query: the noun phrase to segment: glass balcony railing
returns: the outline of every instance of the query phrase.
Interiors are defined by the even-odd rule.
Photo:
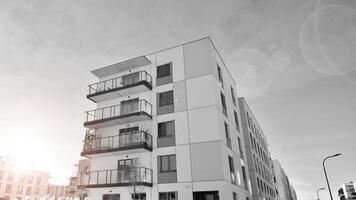
[[[152,151],[152,136],[144,131],[135,131],[133,132],[127,133],[119,135],[104,137],[96,137],[91,135],[86,136],[83,149],[82,155],[85,155],[101,153],[116,151],[124,150],[141,148],[145,148]]]
[[[148,118],[151,118],[152,114],[152,105],[145,100],[132,99],[132,100],[125,101],[121,102],[121,104],[97,109],[88,111],[85,114],[85,119],[84,126],[89,127],[89,129],[91,125],[98,124],[110,121],[115,119],[116,124],[120,124],[120,122],[125,123],[129,123],[144,120]],[[135,116],[140,116],[144,115],[144,117],[139,118],[135,118],[130,121],[130,117]],[[107,124],[103,127],[111,125]],[[128,120],[121,120],[125,118]]]
[[[81,174],[80,186],[85,188],[96,187],[104,187],[121,186],[126,187],[124,186],[136,185],[147,186],[152,187],[152,170],[144,167],[131,167],[127,166],[127,168],[121,169],[104,170],[96,171],[92,171],[85,173]]]
[[[130,87],[137,85],[141,83],[146,83],[146,85],[150,90],[152,87],[152,77],[145,71],[138,71],[140,72],[136,72],[126,75],[103,81],[95,83],[88,85],[89,89],[89,92],[88,97],[101,94],[112,91],[116,91],[122,89]]]

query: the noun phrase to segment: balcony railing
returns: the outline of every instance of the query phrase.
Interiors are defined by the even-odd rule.
[[[140,72],[135,72],[130,74],[118,77],[103,81],[95,83],[88,85],[89,89],[89,93],[87,97],[91,99],[95,96],[115,91],[115,92],[121,90],[139,85],[145,85],[148,89],[152,89],[152,77],[145,71],[138,71]]]
[[[147,118],[152,118],[152,106],[148,101],[141,99],[143,100],[133,100],[130,102],[120,103],[122,104],[91,110],[86,112],[84,126],[91,128],[90,126],[96,124],[107,122],[112,120],[116,120],[116,124],[120,124],[120,121],[129,123],[131,122],[143,120]],[[133,116],[140,116],[142,115],[146,116],[146,118],[136,118],[131,121],[123,121],[124,118],[129,118]],[[107,124],[103,127],[111,125]]]
[[[85,138],[82,156],[86,155],[102,153],[117,151],[133,149],[144,148],[148,150],[152,151],[152,136],[144,131],[136,131],[122,135],[118,135],[105,137],[89,137],[89,136]]]
[[[129,168],[121,169],[104,170],[96,171],[92,171],[81,175],[80,186],[85,188],[104,187],[118,187],[122,186],[122,187],[134,185],[138,186],[139,185],[152,187],[152,170],[144,167],[127,167]]]

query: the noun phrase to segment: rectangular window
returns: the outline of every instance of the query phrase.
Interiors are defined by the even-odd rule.
[[[21,195],[23,192],[24,186],[22,185],[18,185],[17,192],[18,195]]]
[[[218,75],[219,81],[223,83],[223,77],[221,67],[220,68],[219,64],[217,64]]]
[[[27,182],[28,184],[32,184],[33,182],[33,176],[29,176]]]
[[[6,193],[11,193],[12,187],[12,185],[11,184],[7,184],[5,190]]]
[[[229,167],[231,176],[231,180],[233,184],[236,184],[236,179],[234,165],[233,158],[229,156],[228,158],[229,162]]]
[[[25,175],[21,174],[20,177],[20,183],[24,183],[25,181]]]
[[[221,100],[223,112],[226,117],[227,115],[227,110],[225,96],[224,97],[223,93],[221,93]]]
[[[177,192],[160,192],[159,195],[159,200],[178,200],[178,196]]]
[[[133,99],[127,100],[124,101],[121,101],[120,108],[120,114],[123,115],[139,111],[139,99],[137,98]],[[110,114],[110,118],[112,116],[111,112]]]
[[[0,179],[1,181],[4,175],[4,171],[0,170]]]
[[[14,173],[10,171],[8,174],[8,179],[6,180],[10,181],[13,181],[14,177]]]
[[[244,159],[243,151],[240,137],[238,137],[238,143],[240,155],[241,159]]]
[[[237,130],[240,131],[239,121],[237,112],[235,110],[234,113],[234,117]]]
[[[103,198],[101,199],[106,200],[120,200],[120,194],[103,194]]]
[[[231,148],[231,138],[230,137],[228,124],[225,122],[224,121],[224,126],[226,138],[226,142],[228,147]]]
[[[159,106],[165,106],[174,104],[173,91],[167,91],[169,92],[164,92],[159,94]]]
[[[248,190],[247,179],[246,170],[244,166],[242,166],[242,172],[244,184],[244,188],[247,190]]]
[[[173,155],[169,155],[159,156],[160,162],[160,172],[176,172],[176,156],[175,154]]]
[[[162,137],[173,136],[175,133],[175,125],[174,121],[166,121],[168,122],[164,122],[158,123],[158,137]]]
[[[232,101],[234,105],[235,107],[236,105],[236,99],[234,91],[234,88],[232,86],[230,87],[231,91]]]
[[[157,78],[162,78],[164,77],[171,76],[171,63],[168,63],[163,65],[157,66]]]
[[[27,187],[26,191],[26,195],[31,195],[32,189],[31,187]]]
[[[37,177],[36,181],[36,185],[40,185],[41,183],[41,177]]]
[[[237,193],[233,192],[233,200],[238,200],[238,198]]]
[[[134,194],[131,194],[132,198],[132,200],[146,200],[146,193],[138,193]]]

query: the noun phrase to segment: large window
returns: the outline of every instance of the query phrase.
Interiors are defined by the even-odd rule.
[[[120,194],[103,194],[103,198],[101,199],[106,200],[120,200]]]
[[[159,94],[159,106],[165,106],[174,104],[173,93],[173,91],[167,91],[169,92],[164,92]]]
[[[159,200],[178,200],[178,196],[177,192],[160,192],[159,195]]]
[[[236,106],[236,99],[234,89],[232,86],[230,87],[231,91],[232,101],[235,106]]]
[[[27,187],[26,191],[26,195],[31,195],[32,191],[32,188],[31,187]]]
[[[168,63],[163,65],[157,66],[157,78],[162,78],[164,77],[171,76],[171,63]]]
[[[231,176],[231,180],[233,184],[236,184],[236,179],[234,165],[233,158],[229,156],[228,158],[229,162],[229,167]]]
[[[174,121],[166,121],[168,122],[164,122],[158,123],[158,137],[162,137],[173,136],[175,133],[175,126]]]
[[[160,162],[160,171],[161,173],[166,172],[176,172],[176,156],[175,154],[173,155],[169,155],[159,156]]]
[[[238,198],[237,193],[233,192],[233,200],[238,200]]]
[[[11,184],[7,184],[5,190],[6,193],[11,193],[12,189],[12,185]]]
[[[146,200],[146,193],[138,193],[136,194],[132,194],[132,200]]]
[[[231,138],[230,137],[228,124],[225,122],[224,121],[224,126],[226,138],[226,142],[228,147],[231,148]]]
[[[237,112],[235,110],[234,112],[234,116],[236,127],[237,130],[240,131],[239,121]]]
[[[243,151],[242,146],[241,140],[239,136],[238,139],[238,143],[240,155],[241,159],[244,159]]]
[[[223,93],[221,93],[221,101],[224,115],[227,116],[227,112],[226,101],[225,97]]]

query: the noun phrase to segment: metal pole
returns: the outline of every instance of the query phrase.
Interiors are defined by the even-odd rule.
[[[342,154],[337,154],[330,156],[326,157],[323,161],[323,168],[327,184],[331,200],[333,200],[333,199],[330,187],[329,181],[327,175],[326,169],[325,166],[325,162],[327,159],[341,155]]]

